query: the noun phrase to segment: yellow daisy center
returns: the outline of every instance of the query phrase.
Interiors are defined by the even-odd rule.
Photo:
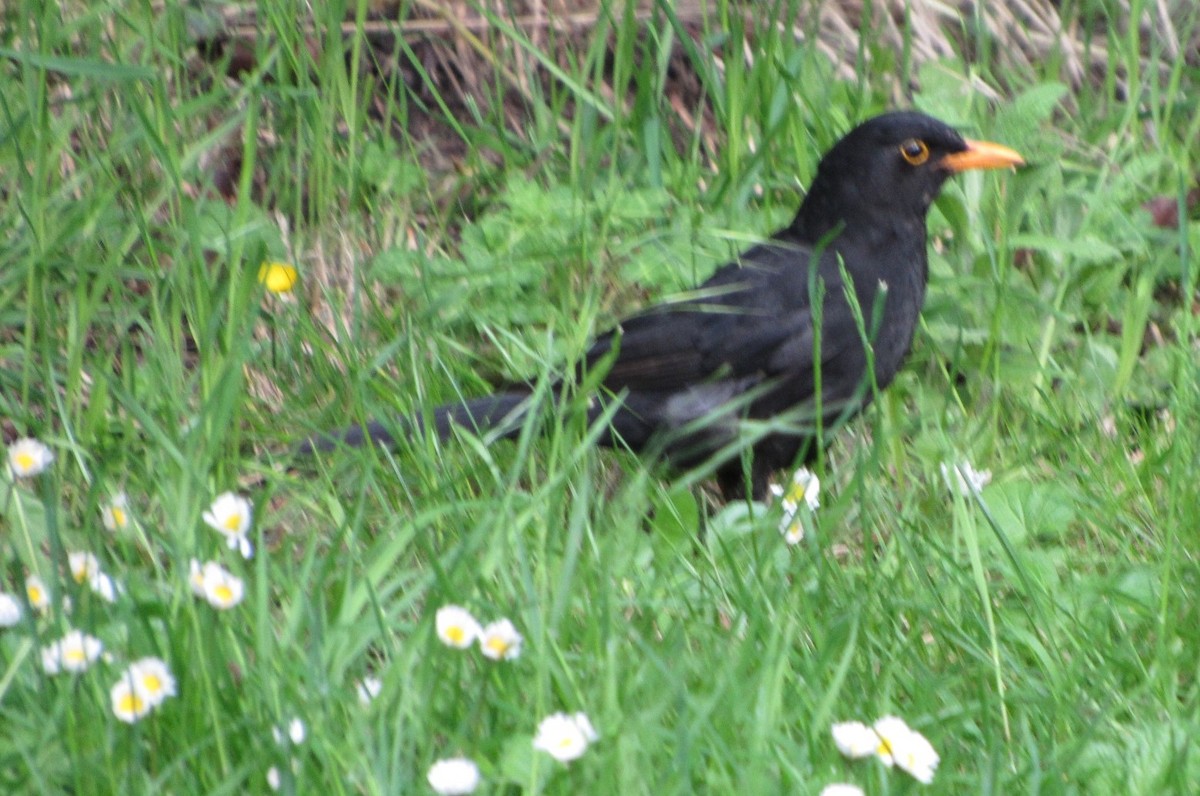
[[[137,693],[130,689],[123,694],[118,702],[118,711],[130,715],[136,715],[143,712],[145,708],[145,704],[143,700]]]
[[[460,626],[452,626],[446,629],[446,635],[450,642],[457,644],[463,643],[465,639],[465,630]]]
[[[20,451],[15,454],[15,462],[19,471],[23,472],[27,472],[35,466],[34,457],[29,453],[24,451]]]
[[[224,524],[226,531],[235,532],[239,529],[242,521],[240,513],[234,512],[229,515],[225,520]]]
[[[500,637],[491,637],[486,642],[486,646],[498,655],[503,656],[509,647],[509,643]]]
[[[39,587],[35,586],[29,586],[27,589],[27,595],[30,603],[35,606],[41,603],[44,599],[43,593]]]
[[[86,655],[84,651],[81,647],[72,647],[64,650],[64,658],[69,661],[75,663],[86,662]]]
[[[150,673],[143,676],[142,684],[145,690],[151,693],[156,693],[162,690],[162,681],[156,674]]]
[[[125,511],[117,506],[110,507],[110,513],[113,524],[119,527],[125,527],[127,523],[127,517]]]
[[[226,584],[220,584],[214,588],[214,594],[221,603],[228,603],[232,601],[233,597],[233,590]]]

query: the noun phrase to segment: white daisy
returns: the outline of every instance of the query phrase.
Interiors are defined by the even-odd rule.
[[[125,492],[119,492],[111,496],[107,503],[101,506],[102,523],[107,530],[114,531],[126,528],[129,524],[128,505],[128,500]]]
[[[877,720],[873,726],[881,741],[878,756],[889,766],[893,764],[924,784],[931,783],[940,760],[931,743],[917,731],[912,729],[900,718],[893,716],[887,716]]]
[[[272,735],[277,744],[281,745],[285,745],[285,740],[290,740],[292,746],[297,746],[303,743],[306,737],[306,727],[303,721],[299,718],[294,717],[288,723],[286,730],[286,736],[283,728],[277,726],[272,728]]]
[[[465,758],[453,758],[436,761],[428,771],[427,780],[434,792],[443,796],[463,796],[471,793],[479,786],[481,778],[478,767],[472,760]]]
[[[15,441],[8,449],[7,453],[9,468],[13,476],[17,478],[32,477],[44,472],[54,460],[54,454],[44,443],[32,438],[23,438]]]
[[[294,717],[288,724],[288,736],[293,745],[299,745],[303,743],[306,737],[306,727],[303,721],[299,718]]]
[[[490,623],[482,629],[479,641],[483,655],[494,660],[513,660],[520,656],[523,638],[510,620],[504,618]]]
[[[568,762],[579,758],[598,737],[587,716],[583,712],[573,714],[557,713],[544,719],[539,725],[537,733],[533,741],[534,748],[545,752],[562,762]]]
[[[73,673],[83,672],[99,657],[103,650],[103,644],[99,639],[77,630],[71,630],[61,639],[42,649],[43,667],[48,674],[56,674],[62,671]]]
[[[120,586],[108,575],[101,572],[90,578],[88,582],[92,591],[98,595],[105,601],[109,603],[115,602],[117,596],[122,590]]]
[[[810,511],[815,511],[819,506],[820,481],[817,475],[802,466],[793,475],[792,480],[785,491],[782,487],[772,485],[771,490],[772,494],[782,498],[782,504],[786,512],[795,513],[802,501]]]
[[[366,676],[356,684],[356,691],[359,701],[364,707],[370,705],[374,700],[382,691],[382,683],[379,678],[372,676]]]
[[[244,597],[244,584],[242,580],[226,570],[215,562],[206,562],[201,569],[201,596],[213,606],[222,610],[230,609],[238,605]],[[190,581],[195,591],[195,575],[193,571]]]
[[[12,627],[19,623],[22,613],[21,605],[17,598],[10,594],[6,593],[0,592],[0,627]]]
[[[217,566],[213,561],[203,565],[195,558],[189,560],[189,585],[194,595],[201,597],[205,596],[204,582],[205,576],[205,569],[209,564]]]
[[[456,605],[447,605],[438,609],[435,618],[436,631],[439,638],[445,645],[458,649],[465,649],[471,646],[482,632],[482,628],[476,619],[465,609]]]
[[[209,510],[203,513],[202,517],[205,523],[226,537],[227,544],[230,549],[238,550],[244,558],[252,558],[253,548],[248,536],[252,523],[252,505],[248,499],[232,492],[226,492],[219,495],[214,501]]]
[[[129,666],[126,679],[131,679],[137,689],[153,709],[170,697],[176,696],[176,682],[167,664],[159,658],[148,657],[137,660]]]
[[[794,545],[803,540],[805,533],[805,516],[801,509],[801,505],[805,506],[810,514],[819,507],[820,482],[818,477],[806,468],[802,467],[795,472],[786,490],[778,485],[771,485],[770,492],[775,497],[781,499],[782,513],[779,529],[788,545]]]
[[[990,470],[976,471],[971,464],[964,460],[956,465],[943,463],[940,467],[944,480],[953,481],[961,496],[968,497],[982,490],[993,478]]]
[[[841,754],[851,759],[861,759],[875,754],[880,744],[879,735],[869,726],[859,721],[850,721],[833,724],[831,730],[835,744]]]
[[[824,787],[820,792],[819,796],[865,796],[864,791],[858,785],[839,783],[832,783]]]
[[[93,577],[101,572],[99,562],[95,555],[89,552],[68,552],[68,559],[69,568],[72,576],[76,582],[81,584]]]
[[[26,593],[30,606],[39,612],[44,611],[50,607],[51,603],[50,594],[43,580],[38,575],[29,575],[26,579]]]

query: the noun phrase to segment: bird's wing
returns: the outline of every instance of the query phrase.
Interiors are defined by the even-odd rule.
[[[596,341],[588,355],[588,363],[602,362],[616,346],[617,353],[603,380],[605,387],[615,393],[625,390],[654,392],[679,390],[711,381],[740,377],[764,371],[779,348],[794,338],[800,346],[804,339],[812,340],[811,315],[804,309],[785,319],[760,318],[717,309],[682,309],[671,312],[657,312],[652,316],[639,316]]]
[[[671,392],[711,382],[752,377],[768,378],[785,372],[811,370],[817,360],[806,264],[812,251],[800,246],[771,242],[750,250],[737,261],[724,267],[697,289],[698,297],[672,305],[663,305],[629,319],[595,341],[586,358],[588,366],[596,366],[617,351],[602,383],[612,392]],[[856,339],[850,313],[827,287],[823,309],[821,361],[835,357],[841,344]]]

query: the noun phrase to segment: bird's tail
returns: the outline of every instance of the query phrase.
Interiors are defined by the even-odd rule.
[[[479,398],[447,404],[436,408],[427,416],[420,414],[389,424],[373,421],[363,425],[351,426],[337,431],[315,435],[303,441],[297,448],[298,454],[307,455],[316,452],[327,452],[341,446],[360,447],[370,441],[381,446],[393,446],[398,442],[397,437],[408,438],[425,433],[427,429],[441,439],[447,439],[456,425],[478,433],[495,430],[502,437],[513,437],[519,432],[526,415],[530,398],[528,393],[502,392]]]

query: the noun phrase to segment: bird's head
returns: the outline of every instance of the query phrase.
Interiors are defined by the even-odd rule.
[[[855,128],[834,145],[822,159],[801,211],[801,219],[809,236],[822,236],[840,224],[876,223],[877,219],[918,219],[923,225],[925,215],[944,182],[953,174],[967,170],[1012,167],[1025,163],[1018,152],[998,144],[964,139],[953,127],[919,112],[901,111],[874,117]]]

